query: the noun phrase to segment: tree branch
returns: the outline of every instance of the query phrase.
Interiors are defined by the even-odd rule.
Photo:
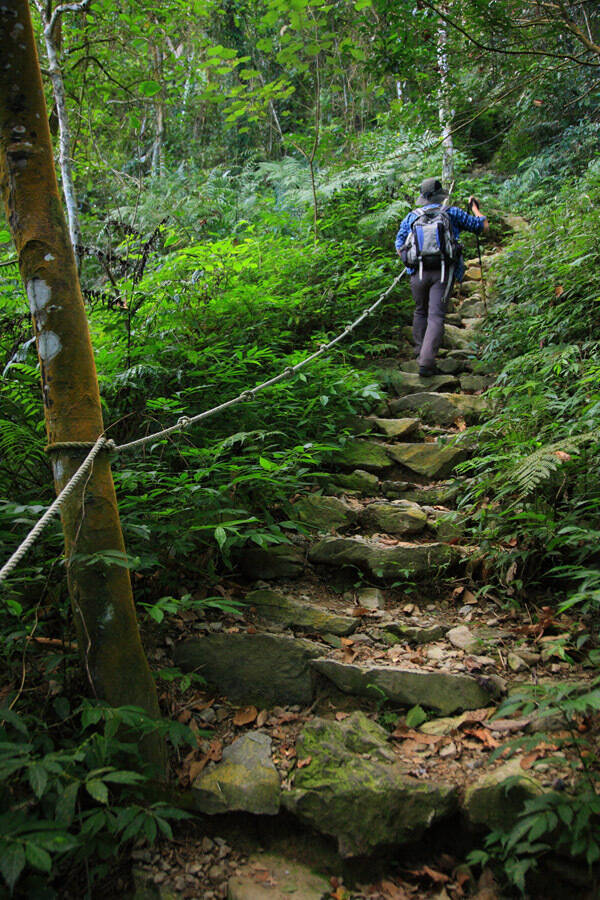
[[[570,60],[578,64],[596,68],[600,67],[600,63],[593,62],[585,59],[580,56],[576,57],[568,54],[559,54],[544,50],[530,49],[520,49],[516,50],[508,49],[502,49],[488,45],[480,41],[468,32],[460,25],[428,0],[421,0],[422,5],[428,8],[476,46],[485,51],[505,55],[512,55],[521,56],[525,55],[538,56],[563,60]]]
[[[76,12],[83,11],[89,8],[92,0],[81,0],[81,2],[73,3],[65,3],[58,6],[54,11],[47,24],[47,26],[52,33],[57,21],[64,12],[69,11]]]

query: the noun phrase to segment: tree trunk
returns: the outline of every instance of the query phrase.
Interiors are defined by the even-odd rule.
[[[454,180],[454,152],[452,136],[452,120],[453,114],[450,107],[449,88],[449,70],[447,54],[447,33],[445,25],[442,20],[437,33],[437,54],[440,79],[439,102],[439,119],[442,136],[443,153],[442,176],[442,181],[445,186],[450,186]]]
[[[94,442],[104,430],[95,365],[73,251],[59,197],[43,89],[27,0],[3,0],[0,9],[0,179],[7,218],[19,257],[20,270],[31,308],[41,371],[42,390],[48,440],[50,444],[68,441]],[[141,707],[153,716],[159,715],[156,689],[139,638],[128,569],[99,558],[104,553],[117,551],[125,562],[125,552],[108,455],[100,453],[86,484],[74,493],[61,510],[69,588],[76,626],[79,650],[93,694],[115,706],[130,705]],[[59,492],[80,465],[82,455],[69,449],[51,453],[55,487]],[[164,746],[155,734],[142,746],[148,760],[164,767]]]

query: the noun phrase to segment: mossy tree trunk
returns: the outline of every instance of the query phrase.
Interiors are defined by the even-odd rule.
[[[40,365],[43,401],[49,444],[70,441],[94,442],[104,430],[95,365],[74,255],[59,196],[42,82],[27,0],[3,0],[0,9],[0,182],[8,222],[18,251],[20,270],[31,310]],[[125,562],[125,550],[108,456],[101,452],[84,487],[72,495],[61,511],[64,534],[69,588],[84,669],[93,694],[114,706],[134,705],[158,716],[156,689],[140,642],[128,569],[122,565],[108,564],[100,558],[105,551],[117,552]],[[51,455],[56,492],[60,491],[79,466],[82,454],[63,450]],[[147,758],[164,766],[164,747],[157,735],[142,744]]]

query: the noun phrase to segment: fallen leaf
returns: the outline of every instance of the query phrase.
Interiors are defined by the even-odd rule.
[[[561,450],[556,450],[558,451],[554,451],[554,454],[559,460],[564,461],[568,461],[572,459],[571,455],[570,454],[566,452]]]
[[[222,759],[223,749],[222,742],[219,740],[214,740],[210,742],[209,750],[207,754],[208,758],[212,761],[218,762]]]
[[[379,886],[380,891],[390,900],[408,900],[409,896],[403,888],[388,880],[382,880]]]
[[[312,756],[308,756],[308,757],[301,759],[300,758],[297,762],[297,769],[301,769],[309,765],[312,761]]]
[[[361,606],[357,606],[352,608],[351,615],[355,617],[361,617],[369,614],[369,610]]]
[[[465,419],[462,417],[457,417],[455,420],[455,424],[459,431],[462,432],[466,431],[467,427]]]
[[[207,755],[202,759],[192,763],[190,766],[188,775],[190,783],[193,783],[196,778],[203,770],[207,764],[209,760],[209,756]]]
[[[554,291],[556,297],[559,298],[564,292],[564,287],[560,284],[559,284],[555,286]]]
[[[351,713],[347,712],[338,711],[337,713],[336,711],[335,717],[337,721],[341,721],[349,717]]]
[[[500,745],[500,742],[493,737],[487,729],[483,728],[469,728],[465,729],[465,733],[480,740],[487,748],[494,749]]]
[[[185,709],[178,715],[177,720],[179,723],[186,724],[190,721],[192,714],[190,709]]]
[[[264,709],[259,712],[257,717],[256,722],[257,727],[263,727],[267,721],[268,715],[268,710]]]
[[[233,721],[234,725],[240,727],[252,723],[257,718],[258,712],[255,706],[249,706],[247,707],[243,707],[237,710],[234,716]]]

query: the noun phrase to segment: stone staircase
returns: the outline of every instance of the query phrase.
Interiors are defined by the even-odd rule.
[[[478,360],[478,329],[484,310],[478,287],[482,273],[471,260],[462,293],[449,318],[437,377],[419,378],[408,344],[405,360],[380,360],[379,374],[388,396],[370,415],[352,421],[353,435],[331,460],[330,470],[318,476],[318,490],[295,500],[295,518],[310,529],[310,538],[290,536],[290,544],[247,549],[239,563],[248,583],[246,611],[233,628],[223,629],[222,623],[200,623],[197,635],[174,646],[174,665],[201,673],[216,696],[260,713],[241,736],[239,728],[229,730],[228,758],[204,768],[192,784],[193,807],[206,814],[240,811],[271,817],[282,810],[336,842],[340,857],[365,857],[418,841],[436,823],[445,819],[465,829],[493,828],[511,821],[526,800],[545,786],[512,761],[489,761],[490,752],[506,734],[535,728],[534,720],[498,728],[490,718],[515,672],[525,673],[540,660],[533,647],[522,646],[518,664],[506,666],[506,653],[497,651],[510,639],[496,605],[470,593],[468,572],[477,554],[465,539],[463,514],[455,508],[466,479],[455,470],[473,452],[478,438],[468,427],[481,421],[489,405],[484,392],[494,378]],[[253,896],[238,886],[229,895],[240,900]]]

